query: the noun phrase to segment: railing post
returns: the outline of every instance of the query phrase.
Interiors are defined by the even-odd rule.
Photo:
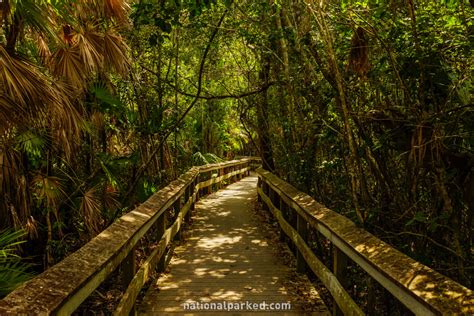
[[[121,281],[124,288],[127,288],[130,282],[133,278],[136,272],[135,261],[136,257],[135,252],[135,246],[129,253],[126,258],[122,261],[121,266]]]
[[[296,211],[289,205],[288,204],[287,215],[287,222],[290,224],[292,228],[296,230],[297,228],[297,223],[296,214],[295,216]],[[291,237],[289,238],[287,238],[287,242],[288,246],[295,257],[297,256],[297,248]]]
[[[190,197],[192,196],[191,189],[192,183],[187,186],[185,190],[184,200],[184,204],[188,204],[186,203],[190,202],[190,208],[187,213],[185,217],[185,222],[189,222],[191,217],[191,211],[192,201],[189,201]]]
[[[269,197],[268,184],[265,182],[263,182],[262,185],[262,192],[268,197]],[[262,205],[264,210],[267,211],[269,211],[269,206],[264,202]]]
[[[213,192],[212,188],[212,184],[208,186],[207,189],[207,191],[208,189],[207,194],[211,194]],[[208,174],[208,179],[211,180],[212,180],[212,176],[213,172],[211,171],[209,171]]]
[[[198,202],[200,198],[200,191],[203,189],[196,189],[195,187],[196,195],[196,202]],[[200,183],[201,179],[200,178],[200,173],[199,173],[196,178],[196,185]]]
[[[124,290],[125,289],[126,290],[136,273],[136,253],[135,248],[134,246],[126,257],[122,262],[120,267],[121,275],[121,282]],[[131,310],[130,315],[134,315],[136,314],[135,305],[134,305]]]
[[[282,216],[286,221],[287,219],[287,211],[288,207],[287,205],[281,197],[279,199],[279,208],[281,212]],[[279,234],[279,238],[281,242],[286,242],[287,237],[284,231],[279,224],[279,229],[280,233]]]
[[[344,288],[347,286],[346,269],[347,271],[347,256],[343,252],[333,245],[333,270],[334,274]],[[333,316],[340,316],[345,315],[340,309],[335,301],[333,301]]]
[[[257,187],[261,189],[262,189],[262,179],[259,175],[258,178]],[[263,202],[261,197],[259,193],[257,196],[257,199],[260,206]]]
[[[178,216],[182,208],[182,204],[181,201],[182,197],[181,195],[173,205],[174,213]],[[181,232],[182,228],[180,228],[177,232],[174,238],[175,241],[180,241],[182,236]]]
[[[308,224],[304,218],[299,214],[297,212],[297,229],[298,233],[305,242],[307,242],[308,236]],[[300,251],[297,250],[297,271],[301,273],[305,273],[308,269],[307,268],[307,264],[303,256]]]
[[[166,212],[163,212],[159,218],[158,218],[156,223],[158,240],[160,240],[163,236],[166,230]],[[165,255],[163,254],[156,267],[157,272],[164,272],[165,268]]]
[[[196,194],[196,202],[197,200],[198,192],[196,192],[197,190],[196,191],[197,180],[198,182],[197,178],[197,176],[191,184],[191,188],[190,192],[191,196],[193,196],[195,192]],[[195,209],[195,202],[193,201],[190,208],[191,211]]]
[[[220,178],[222,176],[223,170],[224,169],[220,168],[217,171],[217,177]],[[219,190],[222,188],[221,183],[221,181],[218,181],[216,184],[216,189]]]

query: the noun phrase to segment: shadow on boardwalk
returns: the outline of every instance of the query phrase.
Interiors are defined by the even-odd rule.
[[[242,315],[255,312],[262,314],[298,314],[307,309],[298,302],[294,288],[288,288],[285,283],[294,271],[281,263],[270,240],[266,239],[252,212],[256,197],[256,176],[250,176],[220,191],[210,195],[196,204],[196,209],[193,216],[193,223],[187,235],[186,242],[176,248],[175,254],[166,273],[161,276],[150,288],[138,308],[139,314],[152,314],[156,315],[175,314],[181,315],[210,314]],[[317,292],[313,291],[311,305],[313,309],[311,314],[329,314]],[[308,280],[305,288],[311,288]]]

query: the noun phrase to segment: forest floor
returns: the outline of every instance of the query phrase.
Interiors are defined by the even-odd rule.
[[[255,210],[257,177],[250,176],[206,197],[197,203],[192,225],[183,237],[185,242],[178,246],[167,270],[149,289],[138,308],[138,314],[176,314],[185,315],[210,314],[243,315],[256,312],[260,314],[306,314],[329,315],[327,308],[318,293],[306,277],[296,273],[294,266],[288,264],[287,254],[283,253],[274,234]],[[290,302],[291,309],[282,311],[270,310],[270,303],[280,304]],[[254,308],[254,303],[258,304],[258,308]],[[261,308],[264,301],[266,308]]]

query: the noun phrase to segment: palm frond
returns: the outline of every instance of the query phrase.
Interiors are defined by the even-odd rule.
[[[44,148],[46,143],[46,139],[37,133],[36,133],[31,130],[27,130],[17,135],[17,144],[20,146],[21,150],[32,156],[36,157],[40,157],[41,153]]]
[[[122,23],[126,22],[127,21],[128,13],[130,9],[130,7],[127,1],[125,0],[104,0],[104,8],[105,14],[107,18],[114,19]]]
[[[72,87],[82,90],[84,87],[85,78],[86,78],[88,74],[83,64],[80,51],[77,46],[67,46],[65,45],[57,50],[52,56],[53,66],[53,74],[58,77],[62,78]]]
[[[21,122],[26,122],[29,116],[25,111],[23,107],[19,106],[16,102],[6,95],[0,95],[0,135],[6,134],[6,131],[10,129],[12,125],[17,125],[23,123]]]
[[[118,200],[119,195],[119,191],[110,184],[106,186],[104,193],[104,204],[105,208],[110,209],[114,209],[120,207],[120,203]]]
[[[49,127],[56,122],[55,127],[60,129],[64,129],[66,133],[72,136],[79,134],[81,121],[80,116],[78,112],[71,103],[70,98],[75,94],[67,90],[60,82],[53,81],[44,74],[40,72],[38,68],[25,60],[11,57],[5,49],[0,44],[0,121],[7,124],[22,123],[21,125],[30,126]],[[63,66],[67,70],[61,69],[61,71],[68,73],[69,66]],[[80,71],[80,62],[76,65]],[[67,60],[62,62],[67,64]]]
[[[46,77],[40,73],[36,67],[26,61],[11,57],[5,49],[0,44],[0,92],[12,100],[25,109],[30,109],[36,112],[44,112],[43,104],[51,99],[52,96],[51,91],[48,87]]]
[[[103,57],[100,52],[101,47],[100,44],[100,35],[90,32],[86,33],[77,33],[76,38],[79,55],[82,60],[86,73],[90,74],[98,70],[101,66],[103,61]]]
[[[20,256],[17,255],[17,249],[20,244],[24,242],[23,239],[25,232],[21,230],[16,231],[7,230],[0,232],[0,298],[15,289],[15,288],[29,279],[33,276],[29,271],[32,265],[23,262]]]
[[[90,233],[99,233],[102,223],[101,212],[101,204],[100,200],[97,196],[97,192],[96,188],[91,188],[85,192],[81,199],[80,208],[80,213],[86,227]]]
[[[45,201],[48,208],[52,210],[56,209],[58,204],[65,195],[60,179],[56,177],[52,176],[47,176],[39,174],[34,177],[32,181],[35,192],[39,199]]]
[[[104,63],[105,69],[112,70],[123,76],[127,74],[130,66],[130,62],[128,57],[128,53],[129,49],[122,37],[120,35],[116,34],[110,30],[109,30],[104,33]]]
[[[52,54],[48,45],[46,41],[43,36],[37,34],[36,38],[36,42],[38,50],[38,54],[40,59],[43,64],[44,65],[48,65],[49,62],[52,55]]]
[[[50,115],[48,119],[48,123],[52,130],[53,135],[53,139],[59,148],[63,151],[66,156],[67,160],[70,160],[75,148],[79,145],[77,141],[80,137],[80,133],[83,129],[84,123],[83,117],[81,116],[82,108],[80,107],[80,103],[72,103],[69,99],[74,99],[79,97],[77,91],[60,82],[56,82],[51,84],[51,85],[55,92],[56,102],[50,104],[48,112],[49,111]]]
[[[16,1],[15,11],[14,14],[21,18],[22,21],[25,21],[26,25],[27,26],[36,32],[45,36],[55,36],[54,25],[54,19],[55,15],[51,7],[48,3],[50,1],[25,0],[20,1]]]

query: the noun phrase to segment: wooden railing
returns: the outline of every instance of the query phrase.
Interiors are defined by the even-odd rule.
[[[259,168],[257,172],[259,177],[258,186],[259,200],[270,210],[280,225],[283,239],[288,238],[296,249],[297,265],[299,272],[311,270],[322,282],[331,294],[335,302],[334,314],[363,315],[361,308],[356,304],[343,286],[346,282],[346,270],[349,259],[356,264],[407,308],[417,315],[474,315],[474,296],[472,291],[435,271],[410,258],[364,230],[355,226],[349,219],[323,206],[306,194],[301,192],[272,173]],[[309,231],[313,229],[330,241],[333,250],[332,271],[318,258],[308,244]]]
[[[119,219],[81,248],[57,264],[12,292],[0,302],[0,315],[9,314],[42,314],[69,315],[77,309],[118,267],[121,275],[120,279],[126,290],[115,312],[116,315],[127,315],[133,310],[135,301],[141,289],[155,268],[163,272],[165,265],[165,254],[172,240],[178,236],[183,225],[201,194],[205,194],[222,185],[223,181],[233,182],[247,174],[256,158],[245,158],[239,160],[193,168],[176,180],[152,196],[145,202]],[[154,231],[160,242],[136,272],[136,246],[140,239],[149,231]],[[171,210],[175,212],[174,222],[170,225],[166,224],[167,213]]]

